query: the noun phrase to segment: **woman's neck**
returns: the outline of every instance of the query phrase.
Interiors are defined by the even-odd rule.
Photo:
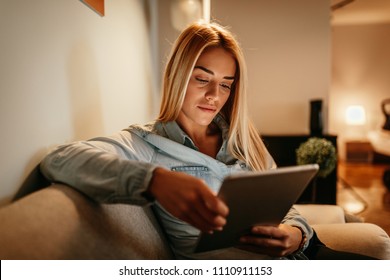
[[[222,144],[222,135],[221,131],[216,124],[212,122],[212,123],[207,126],[187,127],[179,122],[178,124],[183,130],[191,139],[199,150],[201,152],[210,156],[211,157],[215,158]]]

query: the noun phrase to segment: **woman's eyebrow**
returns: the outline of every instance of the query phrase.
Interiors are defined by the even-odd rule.
[[[206,72],[207,73],[212,74],[210,75],[215,75],[214,72],[209,69],[206,68],[202,66],[195,66],[194,69],[200,69]],[[234,80],[234,76],[226,76],[222,78],[229,80]]]

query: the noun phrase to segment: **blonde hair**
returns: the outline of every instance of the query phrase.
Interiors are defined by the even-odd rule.
[[[165,70],[163,82],[162,100],[158,120],[162,122],[173,121],[177,119],[181,109],[189,80],[196,62],[203,51],[209,47],[221,47],[232,54],[236,62],[236,72],[233,86],[228,100],[220,112],[230,126],[228,140],[228,148],[230,153],[247,164],[254,170],[264,170],[267,165],[267,151],[257,131],[249,118],[246,102],[247,102],[247,73],[245,61],[241,48],[231,32],[216,23],[205,23],[199,22],[193,24],[188,27],[180,34],[173,47]]]

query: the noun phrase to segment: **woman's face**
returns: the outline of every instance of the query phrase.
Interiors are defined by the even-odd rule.
[[[228,99],[230,94],[236,71],[236,65],[235,60],[231,54],[222,48],[218,47],[213,47],[204,50],[198,59],[191,75],[182,107],[177,121],[186,127],[191,126],[208,126],[220,111]]]

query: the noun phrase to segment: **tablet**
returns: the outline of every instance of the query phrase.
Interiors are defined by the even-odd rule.
[[[216,231],[212,234],[202,233],[199,237],[195,252],[203,252],[237,246],[240,237],[244,234],[248,233],[253,225],[263,224],[266,225],[279,225],[292,206],[298,199],[318,171],[319,167],[317,164],[310,164],[287,167],[283,167],[259,172],[250,172],[238,173],[225,178],[219,191],[218,195],[226,204],[229,208],[229,214],[227,218],[227,223],[222,231]]]

